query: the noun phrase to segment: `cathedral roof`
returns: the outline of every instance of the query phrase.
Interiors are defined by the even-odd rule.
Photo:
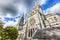
[[[58,13],[52,13],[50,14],[46,14],[45,17],[48,17],[56,15],[60,16],[60,14]]]
[[[35,13],[36,15],[36,11],[41,11],[42,13],[41,9],[42,10],[40,6],[41,5],[36,5],[30,13],[28,17],[30,17],[34,15]]]

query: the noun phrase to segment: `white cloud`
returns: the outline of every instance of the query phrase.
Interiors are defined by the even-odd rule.
[[[21,18],[17,18],[19,19],[16,19],[16,22],[12,21],[7,21],[9,22],[3,21],[5,24],[4,23],[4,28],[8,26],[11,26],[16,27],[17,23],[19,22],[17,21]]]
[[[7,17],[11,17],[11,15],[9,13],[5,16]]]
[[[48,0],[39,0],[39,4],[41,5],[46,4]]]
[[[4,28],[8,26],[11,26],[16,27],[17,23],[18,22],[9,21],[7,22],[5,22]],[[18,19],[15,20],[18,21]]]
[[[25,7],[24,3],[19,3],[21,4],[17,4],[17,8],[19,13],[22,13],[26,11],[26,5]]]
[[[0,0],[0,7],[2,9],[3,6],[7,6],[9,4],[16,6],[19,12],[19,13],[22,12],[26,13],[27,10],[23,4],[13,3],[14,2],[14,0]],[[6,23],[5,26],[12,25],[12,26],[16,25],[17,22],[13,22],[13,21],[5,22]],[[47,0],[39,0],[39,3],[41,6],[42,4],[46,4]],[[9,13],[6,15],[7,17],[11,17],[10,13]],[[4,15],[2,12],[1,15]],[[25,11],[25,12],[24,11]],[[3,16],[4,17],[4,16]],[[4,20],[4,19],[3,19]]]
[[[5,5],[10,4],[16,1],[17,0],[0,0],[0,5]]]
[[[44,11],[45,14],[51,13],[60,13],[60,3],[57,3],[57,4],[49,8]],[[46,12],[47,13],[45,13],[45,12]]]
[[[13,7],[15,8],[16,7],[18,9],[18,13],[16,14],[16,16],[20,16],[21,15],[22,16],[22,14],[21,13],[23,13],[24,11],[26,12],[26,8],[25,7],[25,5],[21,1],[23,0],[20,0],[20,3],[17,2],[17,1],[19,1],[19,0],[0,0],[0,18],[2,18],[1,20],[5,22],[5,24],[4,27],[6,27],[6,26],[16,26],[17,22],[9,21],[8,22],[4,21],[4,17],[7,17],[10,18],[10,17],[14,17],[12,15],[15,15],[15,13],[13,14],[13,13],[6,12],[6,15],[5,12],[3,12],[4,10],[5,6],[6,8],[9,8],[9,5],[14,6],[12,7],[13,10]],[[18,19],[15,20],[18,21]],[[5,11],[7,11],[5,10]],[[20,13],[18,14],[18,13]],[[16,2],[17,2],[17,3]],[[11,8],[10,9],[11,9]]]
[[[2,16],[6,16],[7,14],[10,14],[11,16],[16,16],[19,15],[22,12],[23,13],[24,11],[26,11],[26,7],[25,7],[25,4],[22,2],[22,0],[20,0],[20,1],[19,0],[0,0],[0,11],[1,13],[0,13],[0,16],[2,15]],[[6,10],[7,8],[14,11],[15,13],[12,13],[11,11]],[[17,10],[17,13],[16,13]],[[19,2],[18,1],[19,1]],[[11,7],[10,6],[11,6]],[[16,8],[16,9],[15,8]],[[5,11],[6,11],[6,12]],[[8,12],[7,11],[8,11]],[[10,12],[10,13],[9,13]]]

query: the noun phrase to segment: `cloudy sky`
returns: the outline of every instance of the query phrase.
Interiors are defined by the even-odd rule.
[[[4,25],[13,25],[11,24],[15,25],[17,22],[17,21],[23,14],[24,12],[24,18],[26,19],[30,11],[32,10],[36,3],[38,3],[41,7],[43,11],[44,14],[53,13],[60,13],[60,0],[0,0],[0,16],[1,20],[3,20],[6,24]]]

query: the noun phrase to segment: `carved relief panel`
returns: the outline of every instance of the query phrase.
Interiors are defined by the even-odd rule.
[[[34,18],[31,18],[29,21],[30,26],[33,26],[35,23],[36,22]]]

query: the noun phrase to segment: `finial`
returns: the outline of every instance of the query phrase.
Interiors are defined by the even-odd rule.
[[[39,5],[39,3],[37,2],[35,2],[35,6]]]

